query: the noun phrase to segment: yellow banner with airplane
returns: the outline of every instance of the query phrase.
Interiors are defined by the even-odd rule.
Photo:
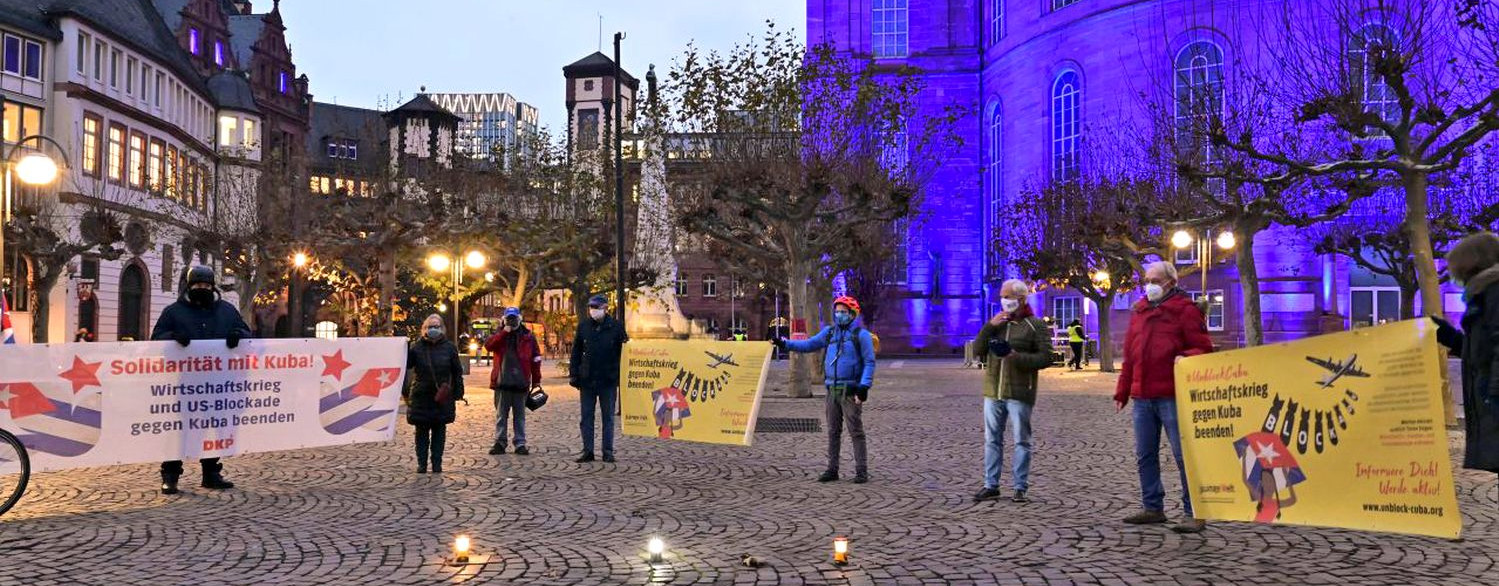
[[[1446,363],[1435,341],[1435,326],[1428,320],[1414,320],[1266,346],[1209,354],[1181,360],[1176,366],[1177,408],[1190,494],[1198,518],[1280,524],[1314,525],[1458,538],[1461,527],[1442,403]]]
[[[711,443],[751,445],[772,345],[762,342],[650,340],[633,340],[624,345],[621,363],[621,402],[624,434]]]

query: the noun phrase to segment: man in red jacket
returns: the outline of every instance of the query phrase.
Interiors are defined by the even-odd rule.
[[[1176,409],[1174,363],[1182,357],[1208,353],[1214,349],[1208,336],[1203,313],[1184,291],[1177,287],[1177,271],[1169,262],[1157,262],[1147,266],[1144,275],[1146,298],[1134,305],[1124,344],[1124,360],[1114,398],[1117,409],[1121,411],[1130,400],[1134,399],[1133,419],[1136,457],[1142,495],[1143,510],[1123,520],[1130,524],[1165,523],[1163,486],[1160,472],[1159,449],[1161,430],[1165,430],[1178,468],[1181,472],[1184,519],[1171,529],[1180,533],[1196,533],[1204,530],[1205,522],[1194,517],[1187,488]]]
[[[525,432],[526,399],[531,390],[540,386],[542,359],[538,343],[533,333],[522,324],[519,308],[512,307],[505,309],[501,330],[489,338],[485,345],[494,358],[491,374],[491,387],[494,391],[496,413],[496,438],[489,455],[505,454],[507,443],[507,420],[513,417],[515,454],[528,455]]]

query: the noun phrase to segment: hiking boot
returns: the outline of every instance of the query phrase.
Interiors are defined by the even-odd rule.
[[[821,482],[823,483],[835,481],[839,478],[838,472],[833,470],[827,470],[820,475],[817,479],[817,482]]]
[[[424,464],[419,464],[416,471],[419,474],[423,474],[427,473],[427,466]]]
[[[1016,490],[1010,501],[1017,503],[1025,503],[1030,501],[1027,496],[1025,490]]]
[[[1194,534],[1199,533],[1205,530],[1206,524],[1206,520],[1192,518],[1182,520],[1171,527],[1172,532],[1183,534]]]
[[[997,488],[985,487],[973,496],[973,502],[979,502],[997,499],[1001,493]]]
[[[1135,525],[1154,524],[1166,523],[1168,520],[1162,511],[1154,510],[1143,510],[1123,519],[1123,523]]]
[[[611,453],[606,453],[602,456],[602,461],[606,463],[612,463],[616,462],[615,456]]]
[[[178,483],[179,475],[174,474],[162,473],[162,484],[160,490],[162,495],[174,495],[179,493]]]
[[[856,472],[856,475],[852,478],[852,483],[857,484],[864,484],[868,482],[868,476],[866,472]]]
[[[500,455],[506,453],[506,448],[505,444],[499,443],[495,443],[488,452],[489,455]],[[520,448],[517,448],[518,453]]]
[[[442,465],[435,462],[432,466],[432,473],[436,474],[443,472]]]
[[[530,453],[526,446],[517,446],[513,452],[517,455],[529,455]],[[500,452],[503,453],[503,447]]]
[[[232,489],[235,485],[231,482],[225,480],[219,472],[213,472],[205,475],[201,483],[202,488],[218,490]]]
[[[584,463],[593,462],[595,459],[593,452],[584,452],[577,458],[575,460],[576,463]]]

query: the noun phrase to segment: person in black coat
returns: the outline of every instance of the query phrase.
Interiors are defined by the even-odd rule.
[[[431,472],[442,473],[442,457],[445,450],[447,424],[454,423],[456,416],[456,402],[464,397],[463,368],[456,346],[446,338],[441,317],[433,313],[423,321],[423,337],[409,347],[407,360],[410,384],[403,388],[403,397],[408,400],[407,421],[416,428],[415,446],[419,473],[427,473],[430,452]]]
[[[1466,310],[1461,320],[1461,331],[1440,318],[1432,317],[1438,324],[1438,341],[1459,354],[1462,362],[1462,385],[1466,441],[1463,467],[1499,473],[1499,235],[1489,232],[1482,232],[1465,237],[1447,255],[1448,270],[1453,282],[1462,287]]]
[[[205,266],[193,266],[188,270],[179,300],[164,309],[153,328],[151,340],[173,340],[185,348],[194,340],[224,340],[228,348],[236,349],[242,339],[251,337],[250,330],[234,306],[222,300],[216,287],[216,276],[212,268]],[[201,487],[218,490],[233,488],[234,484],[224,479],[219,458],[205,458],[200,461],[202,472]],[[183,471],[183,461],[164,461],[161,466],[161,493],[170,495],[179,493],[178,481]]]
[[[603,462],[614,462],[614,420],[622,346],[629,339],[622,324],[607,313],[608,301],[601,295],[588,300],[589,316],[581,320],[573,344],[570,363],[570,385],[580,391],[581,409],[580,429],[584,448],[575,462],[583,463],[594,461],[594,419],[596,410],[601,418]]]

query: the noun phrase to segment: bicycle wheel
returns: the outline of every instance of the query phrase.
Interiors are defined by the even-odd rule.
[[[0,515],[4,514],[20,500],[29,479],[30,469],[29,458],[25,447],[16,436],[0,428]]]

